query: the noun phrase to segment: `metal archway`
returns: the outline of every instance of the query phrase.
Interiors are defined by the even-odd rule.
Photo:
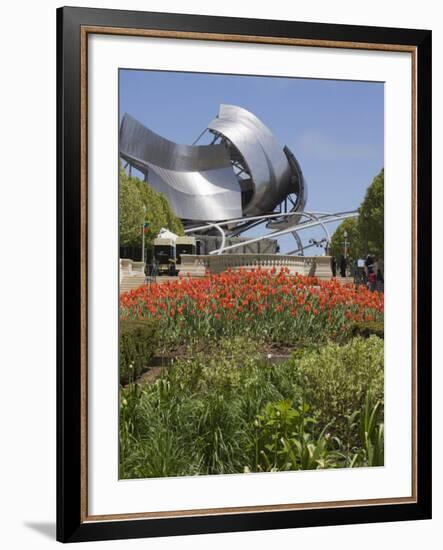
[[[331,238],[328,230],[326,224],[358,216],[358,211],[349,211],[347,212],[341,212],[333,214],[322,212],[314,212],[316,213],[306,212],[299,213],[293,212],[285,213],[284,216],[301,216],[308,217],[311,221],[294,224],[284,229],[271,232],[258,237],[254,237],[242,242],[227,246],[223,246],[211,252],[210,254],[218,254],[266,239],[273,238],[317,226],[321,226],[325,233],[327,242],[330,243]],[[226,236],[226,232],[222,228],[234,224],[239,221],[244,220],[244,218],[240,219],[226,220],[215,224],[208,222],[202,225],[187,228],[184,233],[194,233],[206,230],[210,227],[216,227],[220,231],[221,229]],[[261,220],[262,223],[269,219],[282,216],[282,214],[269,214],[261,216],[254,216],[246,218],[251,221],[257,221]]]

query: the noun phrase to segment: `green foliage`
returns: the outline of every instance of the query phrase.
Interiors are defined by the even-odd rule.
[[[360,258],[363,252],[359,231],[358,230],[356,217],[346,219],[338,226],[331,239],[331,251],[330,253],[338,259],[343,253],[345,239],[344,236],[344,232],[347,231],[347,239],[348,243],[347,252],[347,256],[351,261]]]
[[[353,326],[351,331],[353,336],[361,336],[366,338],[372,335],[376,335],[380,338],[384,338],[384,322],[380,321],[363,321],[361,322],[356,322]]]
[[[338,226],[331,239],[331,254],[338,258],[342,253],[344,245],[344,231],[346,230],[348,234],[349,248],[349,256],[351,260],[356,260],[365,256],[369,253],[381,258],[384,258],[384,169],[382,169],[369,186],[366,192],[365,197],[359,208],[359,214],[358,218],[349,218],[345,220]]]
[[[368,391],[371,390],[374,399],[383,403],[384,389],[384,349],[383,340],[375,336],[371,336],[367,339],[355,338],[344,345],[330,344],[304,354],[300,359],[294,358],[299,379],[298,382],[303,389],[304,398],[312,407],[322,426],[331,423],[331,429],[337,437],[343,438],[347,430],[347,418],[355,411],[361,409]]]
[[[382,409],[382,402],[378,401],[374,403],[372,393],[368,390],[366,397],[360,416],[360,439],[363,445],[363,462],[369,466],[380,466],[384,465],[384,424],[379,420],[383,416]]]
[[[146,208],[146,221],[150,222],[149,232],[146,236],[147,241],[151,241],[158,233],[162,227],[166,228],[175,233],[180,235],[184,234],[183,226],[181,222],[173,212],[166,198],[163,194],[158,192],[146,183],[136,178],[131,179],[138,190],[142,203]]]
[[[235,340],[231,342],[221,342],[218,355],[201,353],[192,359],[177,361],[156,381],[142,386],[132,385],[121,391],[120,452],[120,475],[125,478],[227,473],[243,471],[245,461],[244,452],[248,442],[245,426],[252,423],[259,410],[269,399],[282,397],[267,381],[270,369],[266,368],[262,373],[258,374],[258,357],[249,344]],[[168,454],[159,455],[160,450]],[[250,383],[243,384],[248,378]]]
[[[384,257],[384,169],[382,169],[368,188],[364,199],[359,209],[358,229],[365,254],[370,253],[378,257]]]
[[[357,339],[346,346],[328,345],[318,351],[314,349],[301,350],[295,357],[281,364],[273,364],[258,353],[256,344],[248,339],[238,337],[219,341],[216,350],[210,348],[185,360],[177,360],[155,380],[142,385],[131,384],[120,392],[120,474],[121,478],[152,477],[327,468],[377,464],[382,460],[383,436],[382,423],[383,369],[383,341],[373,337],[367,340]],[[340,382],[328,392],[327,381],[334,385],[334,375]],[[367,397],[368,387],[372,388],[370,402]],[[352,374],[351,363],[357,374]],[[347,385],[346,377],[352,381]]]
[[[344,460],[343,466],[348,467],[361,467],[384,466],[384,429],[382,401],[374,402],[371,391],[368,391],[361,409],[355,411],[346,418],[347,422],[347,431],[345,439],[341,440],[337,437],[332,438],[337,446],[337,450],[333,453],[339,462]]]
[[[120,320],[119,365],[120,383],[125,384],[129,382],[133,382],[147,365],[154,354],[158,339],[158,328],[156,323],[152,321],[148,321]]]
[[[257,416],[255,423],[256,431],[255,444],[255,471],[311,470],[333,465],[329,459],[328,454],[329,434],[325,435],[327,425],[316,438],[312,428],[318,421],[309,414],[310,408],[308,404],[302,403],[296,410],[290,400],[286,400],[275,403],[268,403],[261,414]]]
[[[119,218],[120,246],[141,246],[142,234],[142,226],[145,221],[149,222],[149,231],[145,235],[145,242],[148,247],[162,227],[166,228],[179,235],[183,235],[183,227],[181,222],[172,211],[165,196],[155,190],[146,183],[135,177],[129,177],[122,168],[120,174],[119,199]]]
[[[129,178],[122,169],[120,173],[119,198],[119,233],[121,246],[141,246],[142,227],[144,216],[144,212],[142,199],[134,178]]]

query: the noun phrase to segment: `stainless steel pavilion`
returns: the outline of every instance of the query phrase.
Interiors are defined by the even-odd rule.
[[[222,246],[214,253],[221,253],[227,248],[224,237],[239,235],[254,226],[264,224],[272,233],[259,237],[254,237],[254,241],[290,233],[294,236],[297,246],[293,253],[303,254],[304,247],[298,234],[301,230],[320,225],[329,244],[330,236],[325,224],[358,215],[355,211],[335,214],[306,212],[307,185],[299,164],[295,156],[287,146],[282,147],[268,128],[254,114],[239,106],[221,104],[217,116],[211,121],[199,138],[207,131],[213,136],[210,145],[186,145],[173,142],[155,133],[128,114],[123,116],[120,128],[119,145],[121,158],[142,173],[151,186],[166,196],[173,210],[183,221],[187,232],[206,232],[210,230],[218,231],[223,239]]]
[[[298,163],[288,147],[282,148],[268,128],[254,115],[245,109],[234,105],[220,105],[218,116],[208,124],[208,131],[214,135],[211,145],[185,145],[172,142],[158,135],[127,114],[123,118],[120,130],[120,154],[123,159],[143,173],[153,187],[166,195],[174,211],[182,219],[192,221],[219,221],[246,216],[270,213],[285,201],[290,200],[290,210],[295,211],[302,210],[306,201],[306,185]]]

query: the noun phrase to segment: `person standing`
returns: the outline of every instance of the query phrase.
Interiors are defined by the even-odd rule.
[[[335,256],[332,256],[331,259],[331,266],[332,276],[335,277],[336,277],[337,268],[337,264]]]
[[[377,269],[376,278],[376,287],[378,291],[383,292],[384,292],[384,280],[383,275],[381,271],[381,269]]]
[[[340,260],[340,273],[341,277],[346,277],[347,260],[346,259],[344,256],[345,255],[341,255]]]
[[[372,255],[371,254],[367,254],[365,261],[365,269],[367,277],[369,278],[369,273],[370,275],[371,270],[373,270],[374,259]]]
[[[377,279],[376,274],[372,267],[371,266],[370,271],[368,277],[368,286],[370,291],[373,292],[376,290]]]

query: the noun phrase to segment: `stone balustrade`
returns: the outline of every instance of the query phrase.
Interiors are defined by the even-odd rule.
[[[227,254],[223,255],[181,255],[180,274],[196,277],[205,275],[206,271],[213,273],[220,273],[230,268],[234,270],[242,268],[245,269],[255,269],[259,267],[262,269],[276,269],[287,268],[291,274],[298,274],[330,279],[332,275],[329,256],[316,256],[312,257],[302,256],[296,256],[273,254]]]
[[[140,261],[134,261],[130,259],[120,259],[120,282],[122,282],[123,278],[132,277],[137,277],[144,276],[144,263]]]

